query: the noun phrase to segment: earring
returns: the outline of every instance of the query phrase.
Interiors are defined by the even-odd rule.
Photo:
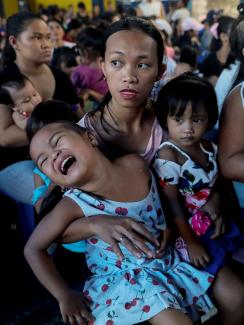
[[[103,80],[106,81],[106,76],[103,76]]]

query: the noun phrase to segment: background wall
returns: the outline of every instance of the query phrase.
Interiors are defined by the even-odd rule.
[[[236,9],[238,5],[240,2],[240,0],[192,0],[192,5],[193,15],[198,19],[199,19],[206,14],[208,10],[215,9],[224,9],[224,14],[229,15],[235,17],[239,14],[238,13]]]

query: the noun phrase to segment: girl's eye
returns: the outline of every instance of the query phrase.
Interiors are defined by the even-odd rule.
[[[139,63],[138,66],[138,68],[145,69],[147,69],[149,66],[149,64],[143,63]]]
[[[176,122],[181,122],[181,117],[179,116],[175,116],[175,118],[174,118]]]
[[[39,167],[42,168],[43,168],[43,166],[47,160],[47,157],[45,158],[40,162]]]
[[[123,64],[118,60],[112,60],[111,63],[112,66],[117,67],[119,67]]]
[[[60,142],[61,138],[63,138],[63,134],[62,136],[58,137],[55,142],[54,145],[57,146]]]

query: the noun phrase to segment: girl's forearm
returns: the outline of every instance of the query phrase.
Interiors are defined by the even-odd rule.
[[[46,251],[41,251],[33,250],[27,246],[24,251],[24,254],[26,259],[37,278],[40,282],[58,301],[62,301],[71,291],[71,289],[66,283],[60,275],[57,270],[51,258]]]
[[[196,236],[195,236],[193,231],[191,227],[187,221],[183,218],[179,217],[177,218],[175,218],[175,223],[179,232],[181,236],[186,242],[188,244],[189,244],[196,241]]]
[[[60,237],[61,242],[64,243],[70,243],[89,238],[92,236],[96,235],[94,228],[95,223],[98,216],[90,216],[92,217],[88,217],[80,218],[72,222],[64,231]]]

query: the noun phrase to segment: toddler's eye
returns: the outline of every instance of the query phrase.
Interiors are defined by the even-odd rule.
[[[143,63],[139,63],[138,66],[138,68],[145,69],[147,69],[149,66],[149,64]]]
[[[198,119],[193,119],[194,124],[195,123],[199,123],[203,122],[203,119],[202,119],[196,118]]]
[[[179,116],[175,116],[175,118],[174,118],[176,122],[180,122],[181,121],[181,117]]]

